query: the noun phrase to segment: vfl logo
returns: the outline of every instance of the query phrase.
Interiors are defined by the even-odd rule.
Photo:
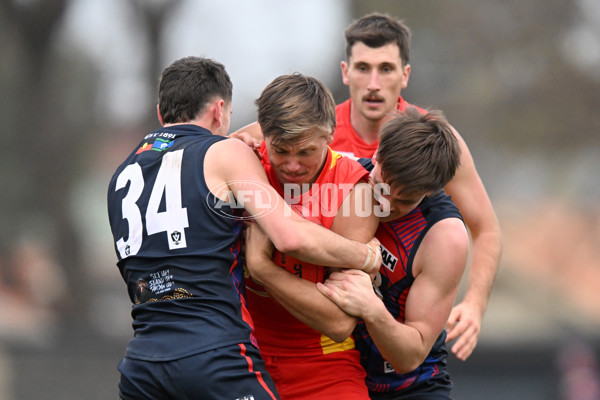
[[[247,220],[259,218],[266,215],[274,210],[280,198],[275,191],[270,185],[254,181],[232,181],[221,185],[215,188],[213,193],[209,193],[206,198],[206,202],[210,210],[216,214],[227,218],[239,220]],[[243,216],[235,215],[231,212],[235,210],[243,211],[250,202],[252,203],[257,212],[254,216],[245,215]],[[238,185],[237,195],[237,199],[229,188],[233,184]]]
[[[175,245],[179,245],[181,240],[181,232],[177,231],[175,231],[171,233],[171,239]]]
[[[237,400],[254,400],[254,399],[253,395],[247,395],[234,399]]]
[[[382,245],[381,246],[381,251],[383,263],[384,266],[392,272],[394,272],[398,259],[387,249]]]
[[[182,231],[174,230],[167,236],[168,240],[169,248],[171,250],[183,248],[187,247],[187,245],[185,235]]]

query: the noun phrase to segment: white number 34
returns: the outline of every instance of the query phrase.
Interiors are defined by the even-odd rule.
[[[183,155],[183,150],[178,150],[173,152],[165,153],[148,201],[145,219],[146,224],[145,228],[149,236],[166,231],[166,237],[170,250],[187,247],[185,233],[185,228],[189,227],[187,208],[182,208],[181,187],[181,167]],[[122,237],[115,243],[122,259],[137,254],[141,248],[144,226],[140,210],[137,204],[145,185],[141,167],[137,162],[128,166],[118,175],[115,191],[122,189],[131,181],[129,190],[122,201],[122,217],[127,220],[129,228],[127,241]],[[164,195],[166,205],[165,210],[159,212],[159,208]]]

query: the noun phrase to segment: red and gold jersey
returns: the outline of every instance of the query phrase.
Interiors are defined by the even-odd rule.
[[[349,156],[361,158],[371,158],[374,154],[378,146],[378,141],[368,144],[362,139],[354,129],[351,123],[351,100],[349,99],[344,102],[336,106],[336,117],[337,123],[334,138],[330,146],[333,150]],[[401,97],[399,97],[397,110],[400,112],[404,111],[406,107],[413,106],[425,113],[426,111],[407,102]]]
[[[302,323],[266,293],[265,289],[248,277],[246,283],[248,306],[254,322],[255,334],[262,353],[266,355],[291,356],[303,356],[318,355],[347,350],[355,348],[352,337],[341,343],[336,343],[326,336]],[[328,148],[325,165],[315,182],[307,192],[297,196],[290,196],[280,184],[271,165],[263,142],[261,150],[263,157],[263,165],[271,184],[298,214],[329,229],[344,199],[359,180],[367,178],[368,173],[360,164]],[[289,272],[312,282],[323,282],[325,278],[325,267],[305,262],[275,250],[273,257],[274,262]]]

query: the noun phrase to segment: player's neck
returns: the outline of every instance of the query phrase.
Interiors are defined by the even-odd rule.
[[[164,127],[168,127],[180,125],[195,125],[199,126],[208,130],[215,135],[225,136],[225,134],[219,131],[218,127],[216,126],[210,118],[196,118],[184,122],[176,123],[169,123],[163,124]]]
[[[351,114],[351,123],[353,128],[360,138],[367,144],[371,144],[377,141],[379,136],[379,133],[385,121],[383,120],[369,120],[364,118],[360,113],[356,112]]]

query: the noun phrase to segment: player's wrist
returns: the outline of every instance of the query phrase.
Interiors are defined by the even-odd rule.
[[[464,298],[462,302],[463,306],[467,307],[475,312],[482,318],[486,310],[488,301],[487,297],[482,295],[478,295],[471,293],[467,293]]]
[[[369,297],[369,300],[365,306],[362,310],[360,317],[362,319],[369,325],[374,324],[381,324],[389,313],[382,300],[374,294],[373,298]]]
[[[367,248],[367,254],[364,262],[360,269],[365,272],[369,274],[373,272],[378,270],[382,262],[381,252],[379,242],[374,238],[366,244]]]

